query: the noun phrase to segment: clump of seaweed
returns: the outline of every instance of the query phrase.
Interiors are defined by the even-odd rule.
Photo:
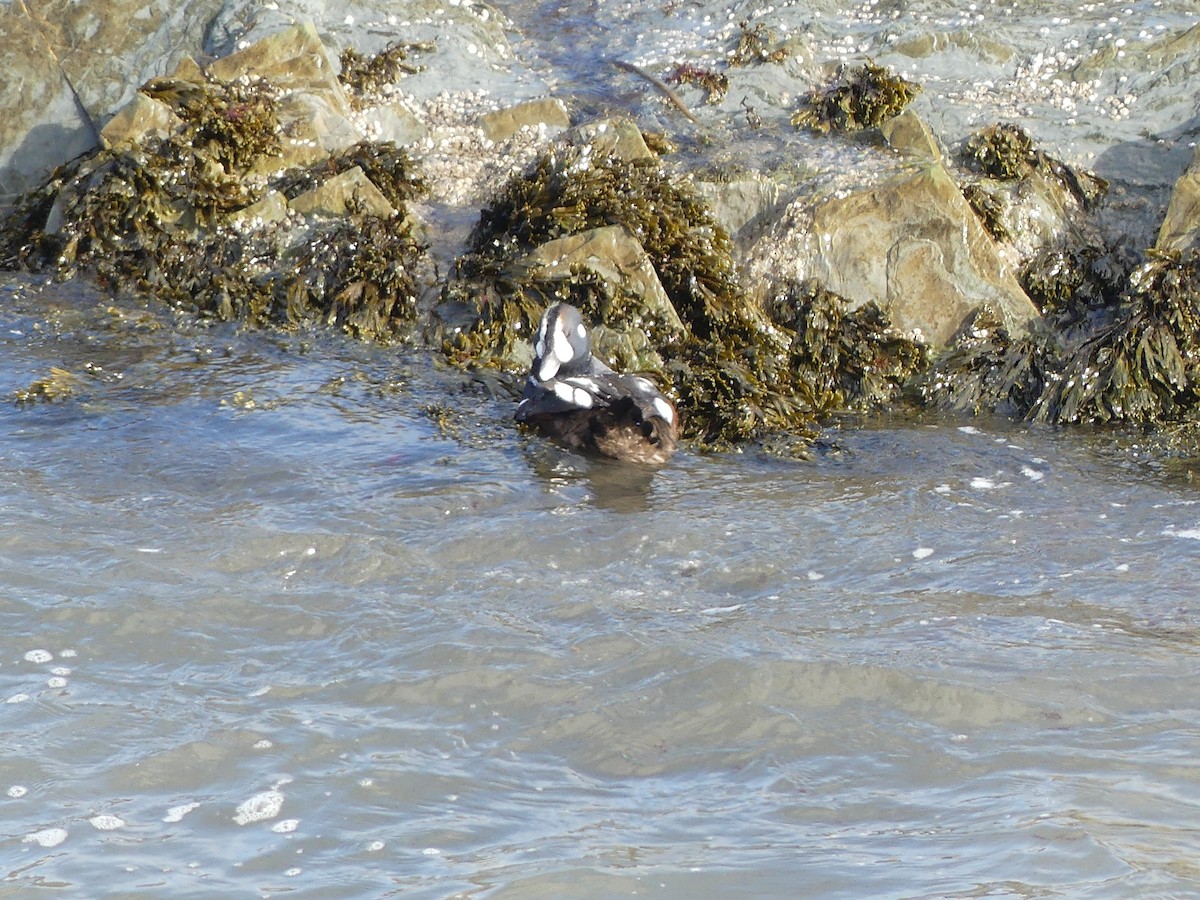
[[[367,56],[351,47],[346,48],[340,55],[340,66],[339,81],[349,90],[353,105],[360,107],[367,104],[369,100],[406,76],[424,71],[425,66],[408,61],[413,54],[428,53],[436,50],[436,42],[396,42],[389,43],[381,52]]]
[[[1011,235],[1003,220],[1004,202],[995,192],[988,189],[978,182],[973,182],[962,186],[962,192],[970,207],[986,230],[996,239],[1000,241],[1008,240]]]
[[[1027,294],[1038,306],[1044,317],[1061,332],[1092,325],[1097,313],[1109,311],[1118,301],[1129,274],[1128,268],[1114,259],[1112,252],[1095,245],[1049,248],[1035,255],[1021,271],[1020,281]]]
[[[82,380],[80,377],[69,371],[58,367],[51,367],[48,374],[33,381],[26,387],[15,390],[11,396],[16,405],[24,406],[40,402],[56,402],[65,400],[74,395]]]
[[[168,77],[154,79],[139,88],[142,93],[169,106],[186,123],[182,143],[193,150],[216,161],[228,175],[244,173],[259,158],[278,155],[281,149],[277,90],[264,79],[239,80],[227,82],[211,79],[203,83]]]
[[[928,364],[924,346],[898,332],[878,304],[870,301],[850,311],[847,299],[813,282],[798,283],[788,282],[773,298],[769,308],[776,322],[790,327],[794,332],[790,353],[792,365],[820,410],[861,409],[880,406],[898,399],[905,383]]]
[[[1062,376],[1051,384],[1031,413],[1036,420],[1060,423],[1098,423],[1121,422],[1139,425],[1162,424],[1186,417],[1200,398],[1200,257],[1194,254],[1187,258],[1164,256],[1151,259],[1132,275],[1114,322],[1078,347],[1066,364]]]
[[[426,247],[416,237],[410,220],[363,215],[340,221],[332,228],[322,232],[302,247],[294,261],[294,273],[286,287],[288,318],[293,321],[315,314],[327,325],[337,327],[360,339],[375,340],[393,336],[399,324],[415,320],[418,289],[413,273]]]
[[[278,125],[274,118],[274,89],[264,82],[203,84],[161,79],[147,85],[146,92],[171,105],[185,123],[177,134],[97,151],[60,167],[43,186],[22,199],[1,234],[0,265],[52,269],[64,276],[85,270],[107,289],[145,291],[174,306],[225,319],[280,325],[317,318],[364,338],[386,337],[415,316],[413,275],[424,249],[405,220],[377,220],[353,209],[347,220],[328,228],[313,224],[297,248],[284,252],[296,238],[287,221],[275,227],[248,227],[233,217],[264,196],[269,186],[245,175],[278,151]],[[292,170],[277,181],[280,189],[297,194],[357,164],[398,209],[425,187],[423,181],[406,153],[390,144],[360,144],[305,170]]]
[[[986,412],[1025,417],[1039,400],[1047,386],[1057,375],[1060,365],[1057,344],[1049,332],[1013,337],[993,309],[984,305],[960,329],[950,348],[917,384],[919,394],[926,405],[942,409],[975,414]]]
[[[752,29],[746,19],[738,24],[739,31],[736,44],[729,56],[729,64],[732,68],[758,63],[780,63],[790,55],[790,51],[785,47],[770,49],[775,40],[775,36],[763,22],[756,23]]]
[[[966,156],[988,177],[1000,180],[1014,180],[1022,177],[1034,168],[1039,158],[1031,137],[1025,129],[1010,123],[998,123],[975,132],[968,138],[965,148]]]
[[[828,135],[831,131],[852,132],[877,126],[901,112],[920,92],[919,86],[897,75],[885,67],[868,62],[847,72],[843,70],[829,87],[811,92],[803,99],[801,108],[791,117],[793,126],[808,128]]]
[[[358,166],[370,181],[375,185],[394,208],[403,209],[406,203],[425,195],[428,190],[428,183],[407,151],[390,141],[382,142],[361,141],[313,165],[289,169],[272,181],[272,186],[290,200],[309,190],[313,190],[325,181]]]
[[[1025,178],[1035,171],[1058,181],[1087,209],[1094,207],[1108,191],[1108,181],[1090,172],[1075,168],[1055,159],[1036,147],[1032,138],[1026,130],[1012,123],[997,123],[979,130],[969,137],[963,150],[965,158],[987,177],[1001,181],[1012,181]]]
[[[680,85],[693,84],[703,89],[706,93],[706,104],[719,104],[727,94],[729,86],[729,78],[724,74],[685,63],[679,65],[669,77],[669,81]]]

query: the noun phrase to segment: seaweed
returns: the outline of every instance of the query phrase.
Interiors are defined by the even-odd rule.
[[[340,66],[339,81],[350,91],[352,104],[358,108],[366,105],[370,98],[382,92],[384,88],[393,85],[406,76],[424,71],[425,66],[409,62],[410,56],[419,53],[429,53],[436,50],[436,45],[433,41],[419,42],[395,42],[389,43],[381,52],[367,56],[351,47],[344,49],[339,58]]]
[[[272,186],[290,200],[321,185],[325,180],[358,166],[395,209],[403,209],[407,202],[425,195],[429,185],[408,152],[391,141],[383,142],[361,141],[325,159],[307,167],[292,167],[272,180]]]
[[[1200,393],[1200,257],[1194,254],[1187,258],[1169,256],[1152,258],[1133,274],[1114,321],[1080,345],[1068,360],[1061,377],[1049,386],[1031,413],[1034,420],[1061,423],[1102,423],[1119,422],[1145,426],[1180,420],[1191,412]]]
[[[868,62],[847,72],[843,68],[831,84],[822,89],[811,92],[802,100],[802,106],[790,119],[795,127],[806,127],[825,134],[832,132],[853,132],[877,126],[901,112],[920,92],[920,87],[895,74],[888,68]]]
[[[1001,181],[1012,181],[1027,178],[1034,170],[1057,181],[1077,199],[1085,209],[1092,209],[1107,193],[1109,182],[1093,173],[1070,166],[1050,156],[1036,147],[1032,138],[1026,130],[1012,123],[996,123],[973,133],[965,143],[963,154],[970,163],[987,177]]]
[[[279,155],[281,148],[277,90],[263,78],[227,82],[213,79],[200,83],[170,77],[153,79],[138,89],[145,95],[168,105],[186,125],[180,142],[194,151],[218,162],[228,175],[245,173],[259,158]]]
[[[1029,133],[1019,126],[1009,123],[998,123],[982,129],[971,135],[965,145],[965,155],[988,177],[1000,180],[1014,180],[1022,177],[1032,170],[1037,163],[1038,156]]]
[[[1011,235],[1003,221],[1004,201],[996,192],[988,189],[978,181],[963,185],[962,192],[964,197],[980,222],[992,237],[999,241],[1009,240]]]
[[[986,412],[1022,417],[1028,415],[1060,369],[1059,349],[1053,335],[1047,331],[1014,338],[991,307],[985,305],[976,311],[961,327],[950,347],[915,385],[923,402],[931,407],[975,414]]]
[[[756,23],[752,29],[747,19],[738,23],[739,31],[734,49],[730,52],[728,63],[731,67],[745,66],[754,63],[779,63],[790,56],[790,50],[784,47],[768,49],[775,40],[774,34],[762,22]]]
[[[231,83],[157,79],[142,90],[171,105],[185,123],[179,134],[92,152],[57,169],[42,187],[23,198],[7,223],[0,246],[0,265],[52,269],[64,277],[86,270],[106,289],[144,291],[171,305],[222,319],[240,319],[256,325],[286,325],[316,318],[363,338],[386,338],[415,317],[416,289],[412,274],[425,250],[406,219],[380,220],[355,211],[338,224],[311,232],[287,256],[287,225],[267,229],[235,224],[234,215],[263,197],[269,187],[245,173],[278,150],[273,88],[265,82]],[[304,170],[292,169],[275,182],[293,196],[357,164],[398,209],[426,188],[408,154],[393,145],[363,143]]]
[[[846,299],[814,282],[788,282],[774,297],[771,304],[772,317],[778,322],[791,327],[795,334],[790,349],[791,363],[820,410],[861,410],[891,403],[898,398],[909,379],[924,369],[928,361],[924,346],[898,332],[880,307],[875,302],[867,302],[851,310]]]
[[[729,80],[727,75],[685,63],[678,66],[667,80],[677,84],[693,84],[703,89],[706,93],[706,104],[718,104],[724,99],[729,87]]]
[[[1129,274],[1128,268],[1115,259],[1110,249],[1093,245],[1048,248],[1033,256],[1020,273],[1021,285],[1043,314],[1060,332],[1091,324],[1096,313],[1110,310],[1118,301]]]

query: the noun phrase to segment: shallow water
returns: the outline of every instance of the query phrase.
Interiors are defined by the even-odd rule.
[[[1086,437],[971,421],[877,422],[844,431],[811,463],[685,453],[651,478],[574,457],[516,434],[506,392],[438,370],[422,352],[361,346],[335,337],[243,334],[66,287],[9,283],[0,304],[4,393],[58,366],[82,376],[67,401],[0,406],[0,503],[5,511],[0,650],[2,891],[23,896],[37,886],[114,895],[491,896],[1182,896],[1200,885],[1200,715],[1195,566],[1200,557],[1200,495]],[[449,396],[458,408],[449,417],[422,409]]]

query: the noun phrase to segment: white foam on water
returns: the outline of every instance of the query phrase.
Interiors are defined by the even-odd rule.
[[[22,840],[23,843],[35,843],[44,848],[48,848],[57,846],[64,842],[68,835],[67,830],[62,828],[48,828],[26,835]]]
[[[1035,469],[1027,465],[1022,467],[1021,472],[1029,479],[1034,482],[1041,481],[1044,477],[1044,472]]]
[[[255,795],[241,803],[236,809],[233,821],[239,825],[244,825],[273,818],[280,813],[284,800],[284,795],[276,790],[269,790]]]
[[[28,790],[25,786],[19,785],[13,785],[7,789],[6,793],[9,798],[18,799],[26,795]]]
[[[161,821],[168,823],[176,823],[182,820],[188,814],[199,807],[201,803],[195,802],[179,805],[169,808]]]
[[[30,699],[30,695],[23,693],[19,693],[11,696],[5,700],[5,703],[12,704],[24,702],[28,701]]]
[[[53,656],[49,651],[42,649],[35,649],[29,651],[24,654],[25,661],[39,664],[48,662],[52,660]]]
[[[105,814],[92,817],[87,821],[96,829],[102,831],[108,831],[117,830],[125,826],[125,821],[118,816]]]
[[[296,831],[300,821],[299,819],[284,819],[274,824],[271,829],[273,832],[282,834]]]
[[[919,560],[924,559],[930,556],[935,552],[933,548],[927,547],[918,547],[912,551],[913,558]]]
[[[1172,526],[1167,528],[1162,531],[1162,535],[1192,540],[1200,540],[1200,528],[1196,528],[1176,529]]]

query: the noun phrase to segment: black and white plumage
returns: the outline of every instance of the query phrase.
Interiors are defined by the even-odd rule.
[[[569,304],[561,303],[551,306],[542,317],[534,344],[534,359],[522,399],[516,410],[517,421],[529,424],[572,449],[593,452],[623,460],[654,464],[665,463],[678,445],[678,417],[674,408],[648,378],[619,374],[592,355],[588,333],[579,310]]]

